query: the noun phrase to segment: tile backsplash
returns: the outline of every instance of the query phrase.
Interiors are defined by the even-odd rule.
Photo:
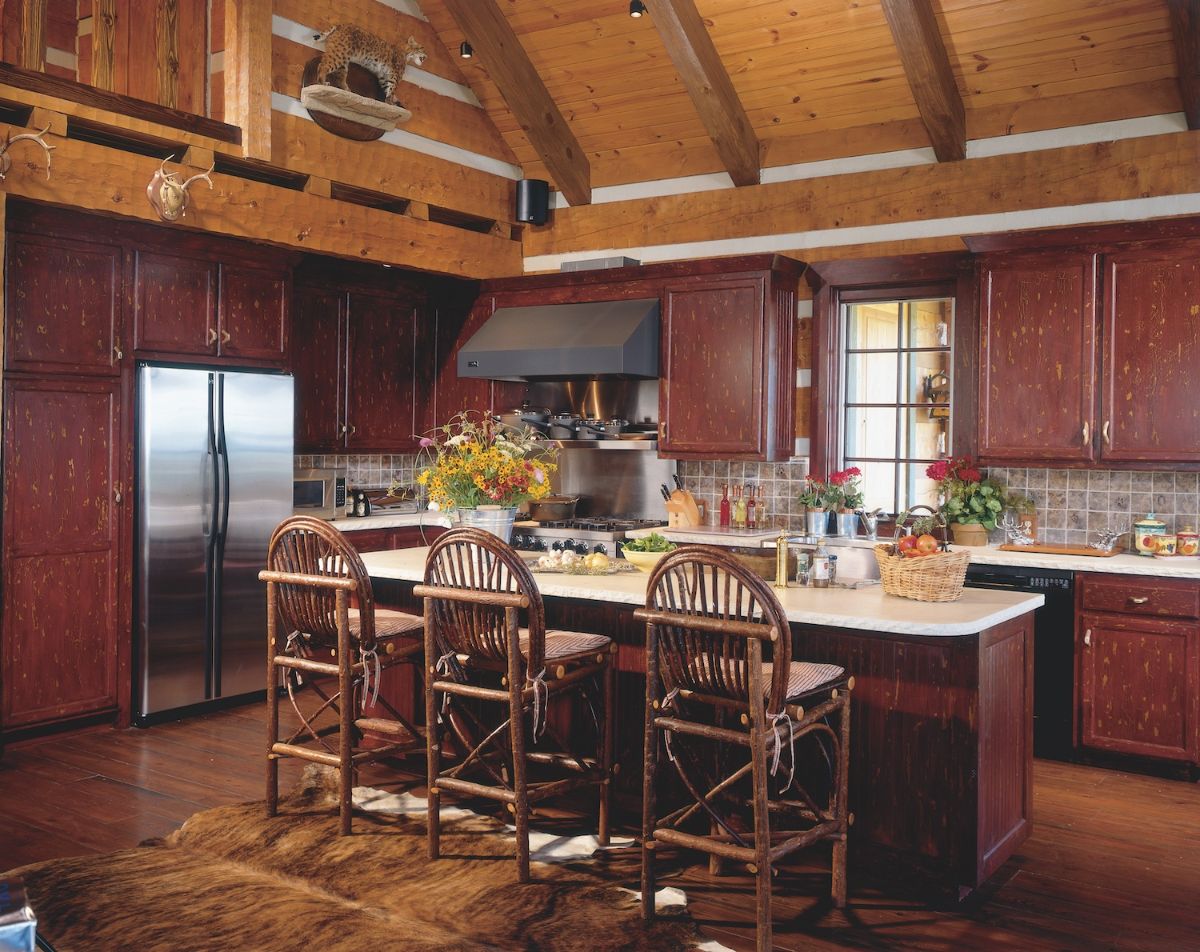
[[[1166,523],[1168,531],[1177,531],[1187,525],[1200,525],[1200,474],[1194,473],[1058,470],[1054,469],[993,467],[987,472],[1012,491],[1026,495],[1034,501],[1038,513],[1039,537],[1046,542],[1085,543],[1093,540],[1098,530],[1107,527],[1128,532],[1136,519],[1152,511]]]
[[[804,509],[797,499],[803,479],[808,471],[808,461],[803,457],[788,462],[774,463],[715,461],[681,461],[678,466],[680,479],[699,501],[703,500],[707,507],[708,523],[718,522],[719,504],[723,485],[754,487],[762,493],[763,509],[757,513],[757,521],[760,526],[768,528],[786,528],[790,531],[801,531],[804,521]]]
[[[387,488],[393,479],[405,486],[414,486],[419,459],[416,454],[392,455],[295,455],[295,468],[334,468],[346,471],[348,484],[351,488]]]

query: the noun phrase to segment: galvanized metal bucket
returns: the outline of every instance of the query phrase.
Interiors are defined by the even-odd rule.
[[[516,507],[484,506],[475,509],[465,508],[456,509],[459,525],[480,529],[496,535],[506,543],[510,543],[513,526],[517,510]]]

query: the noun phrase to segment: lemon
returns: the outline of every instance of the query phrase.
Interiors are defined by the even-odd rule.
[[[590,570],[600,570],[605,569],[610,565],[610,560],[607,554],[600,552],[590,554],[584,558],[584,563],[585,567]]]

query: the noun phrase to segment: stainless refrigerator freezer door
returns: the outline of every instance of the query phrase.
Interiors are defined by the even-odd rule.
[[[213,496],[213,457],[209,452],[212,375],[205,371],[149,366],[140,369],[138,381],[139,419],[139,659],[138,714],[145,715],[203,701],[207,698],[210,645],[208,609],[209,538],[204,528],[211,523]]]
[[[276,526],[292,514],[293,440],[293,377],[255,373],[222,373],[218,375],[220,408],[218,442],[222,457],[222,483],[228,489],[218,511],[223,557],[218,581],[220,618],[217,647],[218,694],[224,698],[264,690],[266,638],[265,587],[257,575],[265,566],[269,540]]]

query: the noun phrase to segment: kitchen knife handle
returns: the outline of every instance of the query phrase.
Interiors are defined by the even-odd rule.
[[[1082,427],[1082,442],[1086,447],[1090,442],[1090,434],[1091,436],[1090,426],[1088,421],[1084,421]]]

